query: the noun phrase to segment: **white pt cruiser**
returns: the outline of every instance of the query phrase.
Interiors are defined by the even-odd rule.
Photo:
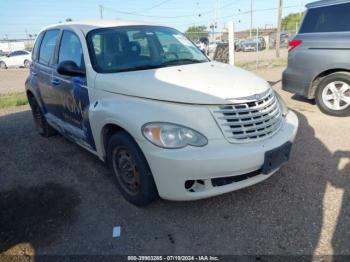
[[[40,134],[47,137],[58,132],[91,152],[107,163],[115,176],[118,187],[125,198],[133,204],[143,206],[160,197],[171,200],[194,200],[214,196],[247,187],[267,179],[288,160],[292,143],[297,132],[298,122],[296,115],[288,109],[280,97],[267,82],[244,70],[225,64],[210,61],[198,48],[181,33],[171,28],[138,22],[98,21],[74,22],[50,26],[41,31],[33,49],[31,69],[26,84],[26,90],[37,128]]]

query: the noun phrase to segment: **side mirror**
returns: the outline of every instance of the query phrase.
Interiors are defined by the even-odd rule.
[[[72,61],[63,61],[58,65],[57,72],[62,75],[71,76],[77,76],[84,77],[86,74],[85,70],[78,67],[76,63]]]

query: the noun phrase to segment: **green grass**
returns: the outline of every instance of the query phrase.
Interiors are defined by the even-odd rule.
[[[16,94],[2,95],[0,97],[0,109],[4,108],[20,106],[28,104],[28,102],[27,97],[25,93],[14,93]]]

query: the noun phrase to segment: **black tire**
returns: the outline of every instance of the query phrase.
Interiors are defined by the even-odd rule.
[[[7,69],[6,63],[2,61],[0,63],[0,69]]]
[[[28,100],[31,108],[34,121],[36,128],[39,134],[44,137],[50,137],[56,134],[57,134],[56,130],[51,127],[46,120],[46,119],[41,110],[36,100],[33,96],[28,96]]]
[[[30,61],[29,60],[25,60],[24,62],[24,66],[25,68],[29,68],[30,66]]]
[[[348,84],[346,85],[350,85],[350,73],[344,72],[337,72],[332,74],[331,74],[323,78],[319,84],[316,90],[315,97],[316,102],[320,110],[324,113],[328,115],[340,117],[343,117],[350,116],[350,106],[347,107],[341,110],[334,110],[328,106],[327,105],[325,101],[323,99],[323,95],[324,95],[326,91],[325,90],[329,84],[333,83],[342,82]],[[346,96],[350,96],[350,89],[346,94]]]
[[[129,202],[140,207],[145,206],[158,199],[159,197],[158,193],[151,171],[145,158],[140,148],[131,136],[125,132],[118,132],[109,139],[107,147],[107,162],[109,167],[114,175],[118,187],[124,198]]]

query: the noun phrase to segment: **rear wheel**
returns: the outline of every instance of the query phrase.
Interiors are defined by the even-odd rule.
[[[350,73],[344,72],[338,72],[329,75],[323,78],[321,82],[320,82],[316,91],[316,102],[321,111],[326,114],[334,116],[343,117],[350,115]]]
[[[36,100],[33,96],[28,96],[29,103],[32,111],[32,113],[36,128],[39,134],[44,137],[48,137],[52,136],[56,134],[56,131],[49,125],[38,104]]]
[[[0,68],[3,69],[7,69],[7,67],[5,63],[6,62],[1,61],[0,64]]]
[[[109,140],[107,148],[107,162],[116,179],[117,185],[124,198],[131,203],[137,206],[144,206],[149,204],[159,198],[155,183],[154,182],[153,177],[147,162],[142,152],[132,137],[125,132],[118,132],[112,136]]]

